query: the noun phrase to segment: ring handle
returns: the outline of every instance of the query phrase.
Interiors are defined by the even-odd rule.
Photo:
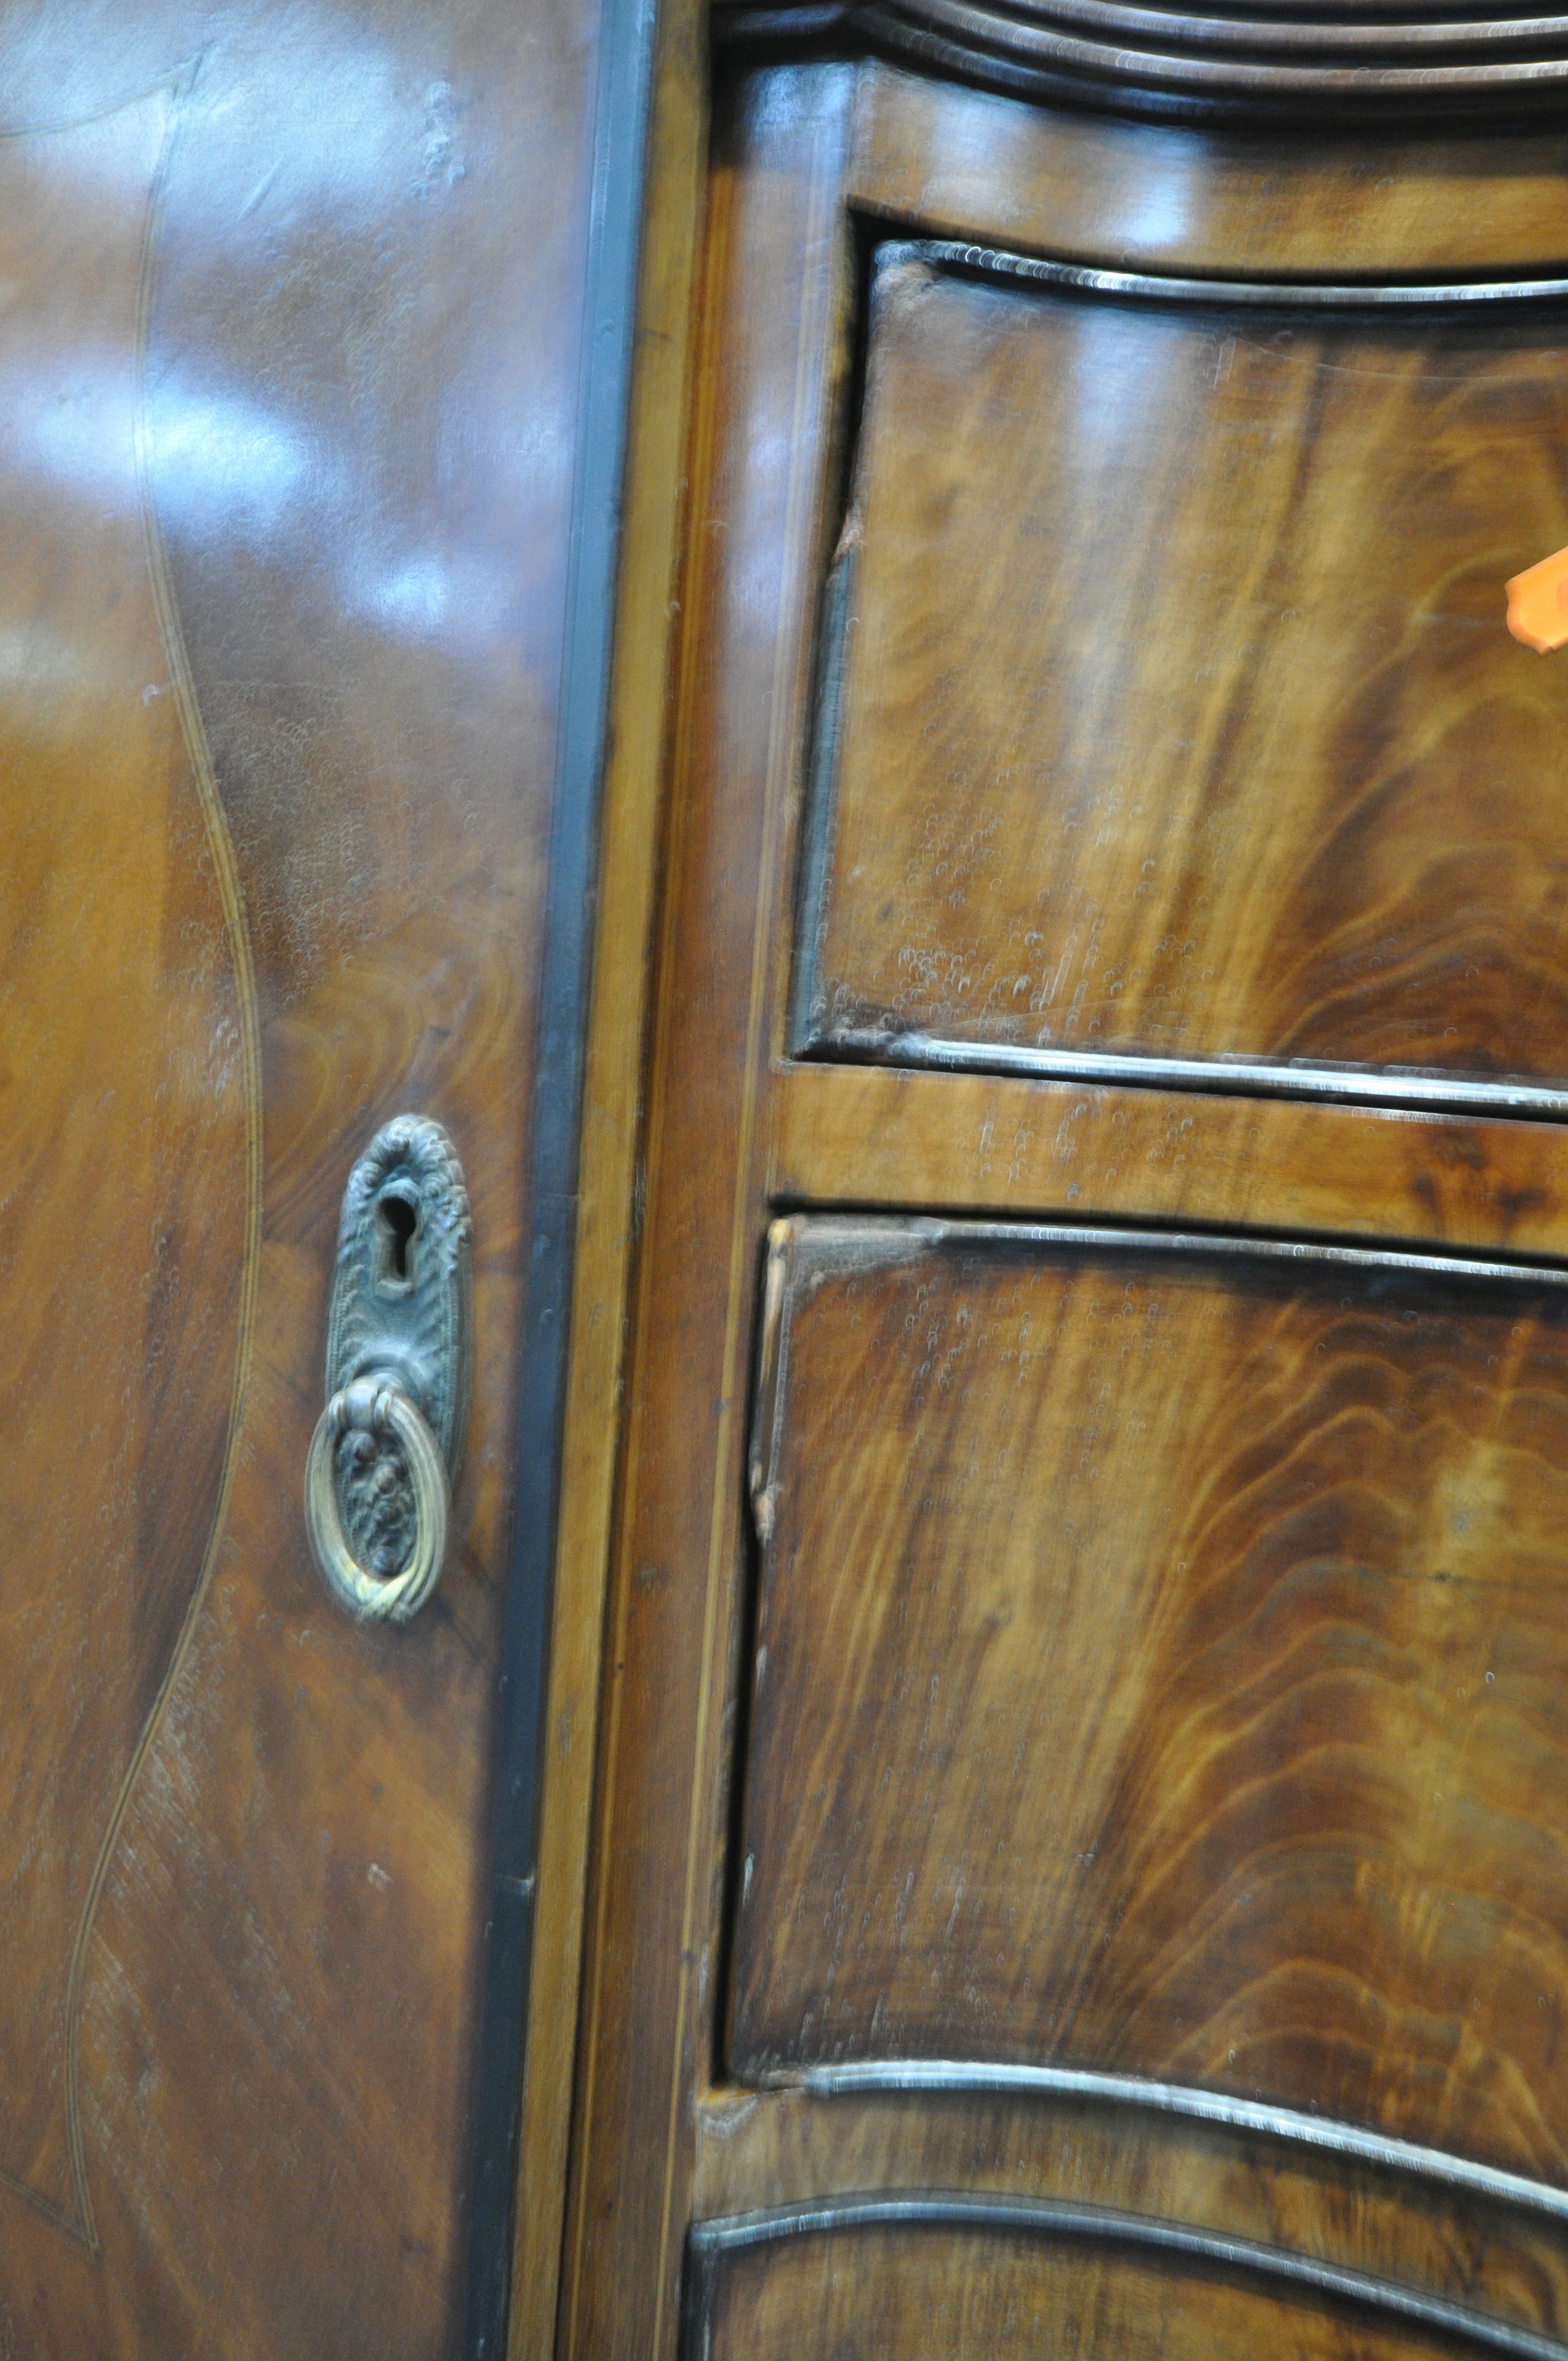
[[[351,1614],[365,1620],[408,1621],[429,1598],[439,1580],[445,1554],[449,1504],[448,1477],[441,1447],[423,1414],[410,1396],[387,1378],[374,1376],[357,1378],[331,1397],[317,1422],[307,1457],[304,1495],[307,1529],[318,1565],[335,1596]],[[392,1440],[399,1447],[412,1501],[412,1544],[402,1565],[384,1576],[359,1564],[346,1532],[338,1499],[338,1442],[350,1430],[372,1439]]]

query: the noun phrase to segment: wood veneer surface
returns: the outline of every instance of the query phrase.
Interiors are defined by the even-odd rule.
[[[1361,1239],[1393,1238],[1538,1255],[1561,1255],[1568,1231],[1563,1129],[1556,1122],[1451,1115],[1095,1083],[804,1061],[776,1073],[770,1096],[774,1138],[771,1182],[779,1202],[989,1211],[1012,1216],[1090,1214]]]
[[[796,1217],[776,1232],[757,1480],[763,1549],[729,2056],[742,2081],[845,2059],[928,2056],[1086,2067],[1290,2104],[1554,2180],[1568,2180],[1568,2125],[1553,2066],[1568,2002],[1568,1714],[1560,1537],[1568,1503],[1568,1295],[1554,1286],[1231,1254]]]
[[[1202,131],[1071,110],[1042,109],[872,61],[861,71],[848,186],[853,201],[875,217],[942,236],[982,237],[1023,250],[1121,267],[1256,277],[1551,273],[1568,259],[1568,142],[1559,129],[1454,137]]]
[[[137,497],[135,438],[144,226],[175,113],[167,87],[105,120],[0,144],[0,269],[14,292],[0,312],[0,378],[11,390],[0,475],[9,557],[0,582],[0,771],[5,775],[0,921],[6,1172],[0,1222],[0,1305],[10,1409],[0,1473],[6,1562],[0,1620],[7,1707],[0,1716],[0,1919],[6,1930],[0,2014],[0,2212],[30,2202],[59,2237],[86,2242],[94,2228],[81,2124],[79,2039],[86,1932],[155,1702],[207,1575],[253,1284],[256,1095],[248,963],[210,785],[192,759],[166,680],[159,580]],[[79,440],[94,445],[102,494],[62,545],[54,482],[36,466],[39,443],[69,467]],[[95,177],[117,198],[83,208],[65,192]]]
[[[1505,578],[1568,538],[1568,507],[1555,458],[1566,426],[1563,323],[1553,313],[1470,321],[1248,312],[971,282],[920,260],[891,258],[873,289],[869,384],[850,522],[838,772],[810,1027],[820,1047],[910,1033],[1050,1050],[1379,1066],[1556,1078],[1568,1070],[1568,906],[1562,854],[1568,678],[1509,638],[1503,620]]]
[[[1117,2361],[1253,2361],[1265,2351],[1283,2361],[1408,2361],[1456,2350],[1450,2337],[1366,2312],[1154,2257],[1139,2257],[1006,2235],[929,2227],[862,2229],[764,2245],[718,2257],[700,2353],[721,2361],[793,2361],[810,2353],[849,2361],[930,2353],[979,2361],[990,2356],[1117,2356]]]
[[[1088,2094],[1029,2100],[992,2089],[825,2092],[798,2085],[760,2091],[723,2084],[698,2102],[698,2161],[692,2202],[696,2221],[741,2216],[759,2210],[852,2203],[874,2191],[903,2198],[930,2191],[967,2191],[971,2199],[1080,2203],[1191,2225],[1198,2230],[1347,2265],[1550,2335],[1568,2318],[1568,2259],[1560,2225],[1547,2215],[1284,2139],[1262,2139],[1149,2109],[1110,2105]]]
[[[1382,2274],[1552,2333],[1568,2317],[1560,2231],[1547,2215],[1292,2143],[1084,2101],[910,2092],[836,2096],[737,2084],[727,2043],[730,1915],[745,1866],[729,1856],[742,1775],[752,1568],[743,1511],[746,1422],[757,1363],[761,1263],[770,1211],[808,1204],[1168,1223],[1561,1255],[1568,1244],[1554,1125],[789,1060],[786,1007],[794,943],[796,818],[809,765],[821,607],[856,421],[854,218],[1047,252],[1067,224],[1096,252],[1102,227],[1145,267],[1222,269],[1242,219],[1262,224],[1250,269],[1432,271],[1542,258],[1560,245],[1542,148],[1468,146],[1468,195],[1448,203],[1440,142],[1403,144],[1409,178],[1358,180],[1343,142],[1322,181],[1268,181],[1256,142],[1160,139],[1146,178],[1122,170],[1139,134],[837,61],[748,70],[718,93],[687,472],[691,489],[670,763],[668,830],[648,1070],[617,1540],[611,1569],[561,2349],[577,2361],[620,2350],[672,2361],[686,2232],[693,2219],[877,2189],[979,2188],[1157,2213]],[[846,1409],[806,1482],[853,1516],[857,1420],[895,1379],[883,1367]],[[1163,258],[1157,247],[1161,177],[1181,200]],[[812,2350],[816,2324],[792,2320],[796,2350]],[[852,1659],[820,1676],[858,1682]]]
[[[594,82],[594,16],[573,5],[502,5],[209,8],[200,0],[18,0],[0,13],[0,1005],[7,1169],[0,1217],[0,1353],[8,1382],[0,1728],[0,2349],[36,2361],[427,2356],[456,2347],[464,2306],[501,1598],[508,1562],[532,1049],[561,664]],[[313,1564],[301,1509],[344,1185],[378,1125],[407,1110],[444,1122],[463,1157],[476,1230],[474,1407],[441,1590],[407,1631],[359,1627],[335,1608]]]

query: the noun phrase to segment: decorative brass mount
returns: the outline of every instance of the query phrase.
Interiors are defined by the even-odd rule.
[[[471,1345],[471,1218],[461,1167],[447,1132],[432,1119],[403,1115],[384,1126],[352,1170],[343,1203],[326,1350],[326,1403],[312,1438],[305,1475],[305,1518],[316,1560],[335,1598],[357,1619],[406,1622],[425,1602],[440,1579],[445,1554],[450,1488],[459,1467],[466,1419]]]

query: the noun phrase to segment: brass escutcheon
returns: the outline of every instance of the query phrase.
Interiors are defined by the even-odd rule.
[[[324,1406],[312,1438],[305,1470],[304,1511],[313,1554],[334,1596],[356,1619],[402,1622],[416,1613],[439,1583],[445,1554],[451,1488],[459,1466],[466,1418],[471,1341],[471,1219],[460,1163],[446,1131],[429,1118],[404,1115],[384,1126],[355,1166],[345,1194],[328,1328]]]

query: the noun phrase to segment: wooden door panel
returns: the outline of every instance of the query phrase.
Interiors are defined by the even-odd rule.
[[[477,2334],[468,2285],[481,2096],[510,2083],[521,2027],[499,2007],[480,2080],[488,1926],[505,1921],[491,1855],[524,1274],[530,1264],[532,1074],[561,723],[595,110],[598,9],[576,4],[210,8],[201,0],[20,0],[0,12],[0,1064],[8,1170],[0,1197],[0,1357],[11,1383],[0,1475],[7,1568],[0,1588],[0,2352],[49,2361],[455,2354]],[[406,1630],[351,1622],[313,1566],[302,1506],[345,1183],[374,1131],[405,1110],[441,1121],[463,1159],[475,1231],[473,1404],[440,1589]],[[490,2154],[489,2237],[505,2256],[506,2157]],[[553,1009],[563,1067],[575,1037],[570,991]]]
[[[179,645],[137,444],[147,231],[176,99],[166,85],[91,123],[0,140],[0,368],[8,431],[0,441],[0,492],[9,554],[0,575],[0,763],[5,798],[0,973],[7,1173],[0,1226],[9,1413],[0,1470],[6,1563],[0,1613],[6,1709],[0,1716],[0,1918],[8,1931],[0,1992],[0,2180],[74,2242],[92,2244],[95,2221],[84,2166],[80,2087],[81,2009],[93,1916],[133,1776],[207,1581],[232,1462],[232,1420],[255,1286],[259,1088],[249,957],[228,837],[203,747],[182,728]],[[73,529],[60,532],[62,485]]]
[[[1253,2361],[1265,2351],[1285,2361],[1414,2361],[1474,2346],[1547,2358],[1557,2347],[1366,2276],[1323,2268],[1260,2244],[1206,2237],[1147,2217],[934,2193],[899,2199],[841,2200],[694,2226],[681,2361],[989,2361],[989,2356],[1071,2356],[1075,2361]]]
[[[1568,1509],[1568,1293],[1557,1277],[1171,1238],[796,1217],[775,1227],[756,1483],[763,1544],[729,2054],[743,2081],[854,2060],[938,2058],[1084,2068],[1293,2106],[1556,2182],[1568,2180],[1568,2116],[1554,2066],[1568,1996],[1568,1649],[1563,1532]]]
[[[1257,1068],[1406,1069],[1467,1078],[1568,1074],[1563,680],[1506,632],[1504,580],[1568,539],[1559,456],[1568,426],[1562,315],[1482,303],[1462,318],[1406,308],[1337,314],[1209,303],[1192,281],[1143,301],[973,275],[899,247],[886,249],[872,291],[867,395],[841,571],[835,792],[821,798],[825,873],[807,936],[801,1039],[817,1051],[1011,1059],[1039,1067],[1111,1059],[1134,1076],[1257,1082]]]

